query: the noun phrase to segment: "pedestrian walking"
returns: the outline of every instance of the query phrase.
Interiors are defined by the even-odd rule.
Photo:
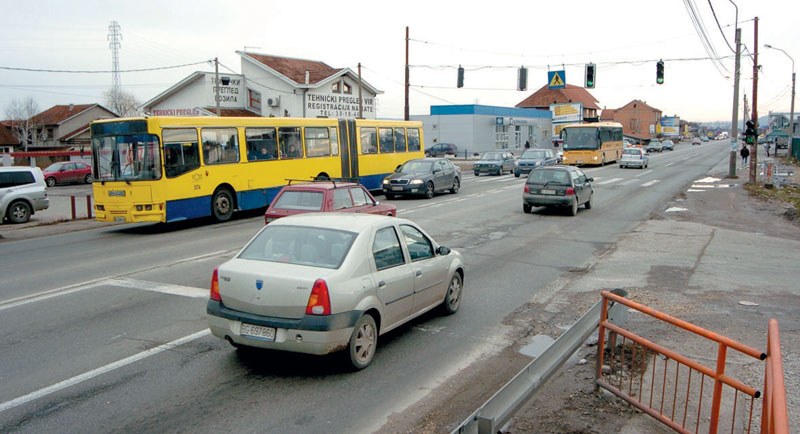
[[[742,165],[746,165],[748,161],[749,154],[749,150],[748,150],[746,145],[743,145],[740,151],[740,153],[742,160]]]
[[[764,145],[766,153],[766,156],[769,157],[770,155],[770,144],[769,142],[765,142]]]

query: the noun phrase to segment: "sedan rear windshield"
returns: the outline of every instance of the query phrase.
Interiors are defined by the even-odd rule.
[[[641,150],[637,149],[625,149],[623,152],[623,154],[629,155],[633,155],[640,156],[641,154]]]
[[[528,150],[530,151],[525,151],[520,158],[525,159],[543,159],[547,158],[546,152],[542,150]]]
[[[570,174],[564,170],[557,170],[544,169],[540,170],[533,170],[529,176],[527,183],[544,183],[555,184],[570,185]]]
[[[273,208],[280,209],[314,211],[321,211],[323,200],[323,192],[301,191],[284,191],[280,196]]]
[[[503,154],[500,152],[488,152],[484,153],[481,159],[484,160],[499,160],[503,159]]]
[[[283,225],[269,225],[262,230],[246,247],[238,257],[242,259],[246,259],[294,264],[333,269],[339,269],[358,233],[315,227],[289,226]]]

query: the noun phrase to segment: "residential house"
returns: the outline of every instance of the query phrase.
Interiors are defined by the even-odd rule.
[[[541,88],[518,104],[514,107],[521,108],[531,108],[545,110],[550,110],[550,106],[554,104],[575,103],[581,103],[583,107],[582,118],[584,122],[595,122],[599,120],[598,115],[600,108],[596,99],[583,87],[567,84],[565,88],[555,89],[551,89],[546,85]]]
[[[68,105],[56,105],[34,116],[31,120],[35,128],[35,133],[28,146],[28,150],[43,150],[77,148],[90,145],[91,137],[89,127],[90,122],[101,119],[115,118],[119,116],[99,104],[88,104],[80,105],[70,104]]]
[[[662,111],[651,106],[645,102],[640,100],[634,100],[617,109],[604,109],[600,117],[601,121],[613,121],[622,124],[623,128],[623,135],[638,141],[647,141],[657,135],[656,127],[659,123],[662,116]]]

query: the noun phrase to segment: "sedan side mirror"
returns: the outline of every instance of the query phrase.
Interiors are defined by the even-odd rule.
[[[451,249],[445,246],[439,246],[436,251],[437,254],[442,255],[448,255],[451,251]]]
[[[587,181],[588,182],[594,182],[594,178],[593,177],[587,178],[586,182]]]

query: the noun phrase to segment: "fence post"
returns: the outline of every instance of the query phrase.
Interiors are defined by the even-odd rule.
[[[86,195],[86,196],[87,218],[90,219],[92,218],[92,212],[91,195]]]
[[[596,359],[597,363],[596,368],[596,380],[600,380],[602,377],[602,371],[605,341],[605,327],[602,325],[607,319],[608,299],[604,296],[602,298],[601,312],[599,324],[599,330],[597,346],[597,355]],[[599,385],[596,381],[595,386],[595,391],[599,391]]]
[[[76,218],[76,205],[75,196],[73,195],[74,196],[70,196],[71,202],[71,216],[72,220],[75,220]]]
[[[720,380],[720,377],[724,375],[726,362],[727,346],[723,343],[719,343],[715,376],[712,406],[710,417],[709,434],[716,434],[718,429],[719,417],[723,384]]]

